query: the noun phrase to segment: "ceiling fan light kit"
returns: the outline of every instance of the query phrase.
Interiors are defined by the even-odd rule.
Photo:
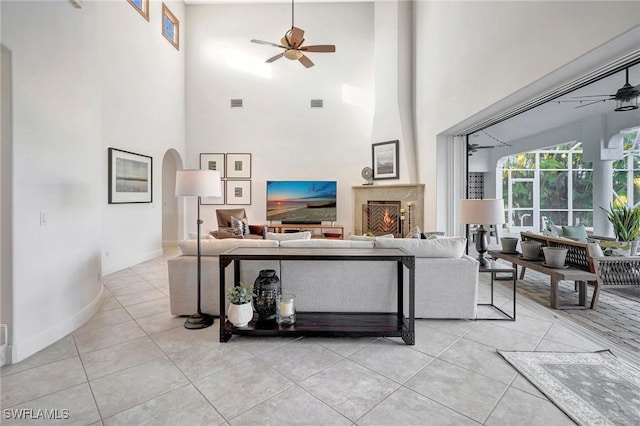
[[[292,60],[298,60],[301,64],[307,68],[314,66],[314,63],[302,52],[330,53],[335,52],[335,45],[319,45],[303,46],[304,40],[304,30],[294,26],[294,0],[292,0],[292,22],[291,27],[280,40],[280,44],[273,43],[255,39],[250,40],[254,43],[268,45],[279,48],[285,49],[285,51],[270,58],[264,62],[271,63],[283,57]]]

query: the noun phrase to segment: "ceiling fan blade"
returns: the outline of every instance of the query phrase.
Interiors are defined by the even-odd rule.
[[[293,26],[288,34],[287,38],[290,43],[291,47],[298,47],[303,43],[304,39],[304,30],[301,29]]]
[[[265,41],[254,39],[252,39],[251,42],[259,44],[268,45],[272,46],[286,49],[286,47],[281,45]]]
[[[284,53],[280,53],[280,54],[274,56],[266,60],[265,63],[271,63],[284,56]]]
[[[585,107],[591,105],[601,102],[604,102],[610,99],[601,99],[603,100],[599,100],[591,102],[575,107],[576,109],[579,108]]]
[[[300,47],[300,50],[310,52],[324,52],[328,53],[335,52],[336,50],[335,45],[314,45],[310,46],[306,46]]]
[[[299,62],[303,64],[306,68],[310,68],[310,67],[314,66],[314,64],[307,56],[303,55],[299,58]]]

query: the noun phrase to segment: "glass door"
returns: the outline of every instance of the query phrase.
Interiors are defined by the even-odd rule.
[[[534,178],[510,178],[508,188],[508,206],[510,206],[508,217],[509,226],[511,234],[518,234],[523,231],[530,232],[538,232],[538,227],[533,225],[539,223],[539,200],[538,189]]]

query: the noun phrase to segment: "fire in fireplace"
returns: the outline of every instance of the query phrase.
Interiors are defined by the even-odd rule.
[[[371,200],[362,206],[362,227],[364,233],[371,233],[376,236],[389,234],[393,234],[396,237],[402,237],[402,223],[400,211],[401,205],[401,201],[375,201]]]

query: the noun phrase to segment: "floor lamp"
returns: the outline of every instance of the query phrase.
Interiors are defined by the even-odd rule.
[[[178,170],[176,176],[176,196],[198,196],[197,205],[197,312],[189,317],[184,324],[185,328],[190,329],[199,329],[208,327],[212,325],[214,320],[212,315],[201,312],[201,254],[200,229],[203,222],[200,218],[200,211],[201,197],[220,197],[222,194],[220,172],[209,170]]]
[[[496,225],[505,223],[504,204],[503,199],[465,199],[461,201],[461,222],[467,224],[475,224],[479,225],[476,235],[476,249],[478,253],[478,260],[482,266],[486,267],[488,263],[484,256],[488,248],[488,243],[486,234],[487,230],[484,228],[484,224]]]

